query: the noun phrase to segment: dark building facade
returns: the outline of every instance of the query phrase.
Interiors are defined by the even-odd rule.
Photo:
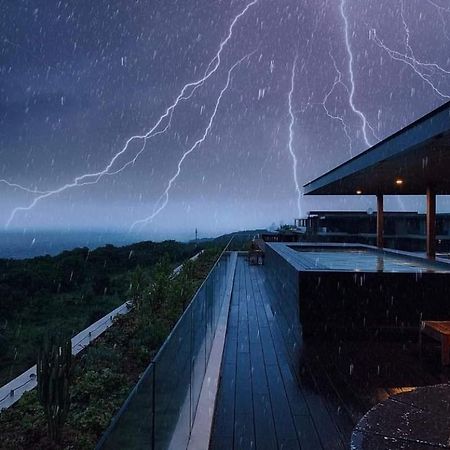
[[[295,220],[295,225],[302,235],[299,240],[326,242],[350,242],[376,245],[377,213],[371,210],[365,211],[318,211],[310,211],[307,218]],[[386,247],[410,251],[424,251],[426,236],[426,215],[415,212],[384,212],[384,237]],[[450,252],[450,213],[436,215],[437,245],[438,251],[444,253]]]

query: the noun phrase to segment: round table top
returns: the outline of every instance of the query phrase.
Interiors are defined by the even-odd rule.
[[[385,449],[400,450],[419,450],[443,448],[450,448],[450,384],[442,384],[433,386],[420,387],[408,392],[395,395],[377,405],[364,415],[353,431],[351,445],[351,450],[380,450]]]

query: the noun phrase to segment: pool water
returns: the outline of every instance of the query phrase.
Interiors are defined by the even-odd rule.
[[[328,249],[324,248],[310,249],[312,248],[304,249],[297,247],[293,247],[301,256],[302,262],[307,265],[312,269],[356,271],[403,272],[450,272],[450,264],[448,269],[444,263],[438,265],[405,256],[361,249]]]

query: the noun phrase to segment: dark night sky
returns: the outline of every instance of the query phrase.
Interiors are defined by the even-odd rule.
[[[343,19],[340,12],[341,0],[259,0],[237,23],[223,53],[220,67],[194,95],[175,110],[169,131],[148,141],[146,149],[136,163],[117,175],[104,177],[95,185],[74,188],[39,201],[33,209],[16,213],[10,228],[127,228],[135,221],[150,215],[168,180],[176,172],[178,159],[203,133],[231,66],[246,54],[257,51],[233,71],[231,83],[220,104],[208,138],[184,161],[181,173],[171,189],[168,206],[144,229],[175,237],[180,231],[197,227],[205,234],[292,221],[298,215],[291,157],[288,149],[289,129],[288,99],[293,61],[298,53],[293,100],[295,118],[293,148],[298,159],[298,177],[301,185],[350,157],[349,145],[340,121],[328,118],[322,105],[337,76],[331,55],[342,73],[343,84],[338,84],[327,100],[328,111],[345,119],[355,155],[365,149],[360,117],[349,106],[350,77]],[[202,77],[224,38],[233,19],[251,0],[0,0],[0,178],[34,189],[55,190],[83,173],[101,171],[132,135],[146,133],[178,95],[184,84]],[[344,10],[348,19],[348,35],[353,56],[354,104],[366,117],[381,139],[447,101],[450,90],[450,30],[450,0],[404,0],[403,14],[400,0],[344,0]],[[14,207],[29,205],[37,195],[0,183],[0,224],[6,223]],[[364,209],[374,206],[373,198],[304,199],[303,210],[340,207]],[[387,203],[388,208],[423,209],[423,199],[399,204],[395,198]],[[372,28],[387,47],[405,56],[396,61],[372,39]],[[141,147],[134,141],[118,163],[129,161]],[[444,70],[419,64],[436,63]],[[369,131],[370,144],[377,142]],[[441,199],[437,206],[448,209]]]

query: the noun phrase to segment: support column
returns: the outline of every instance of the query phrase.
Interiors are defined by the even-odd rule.
[[[426,194],[427,200],[427,205],[426,228],[426,244],[427,256],[434,259],[436,255],[436,195],[430,186],[428,185]]]
[[[377,194],[377,247],[379,248],[383,248],[384,246],[384,216],[383,195],[381,194]]]

